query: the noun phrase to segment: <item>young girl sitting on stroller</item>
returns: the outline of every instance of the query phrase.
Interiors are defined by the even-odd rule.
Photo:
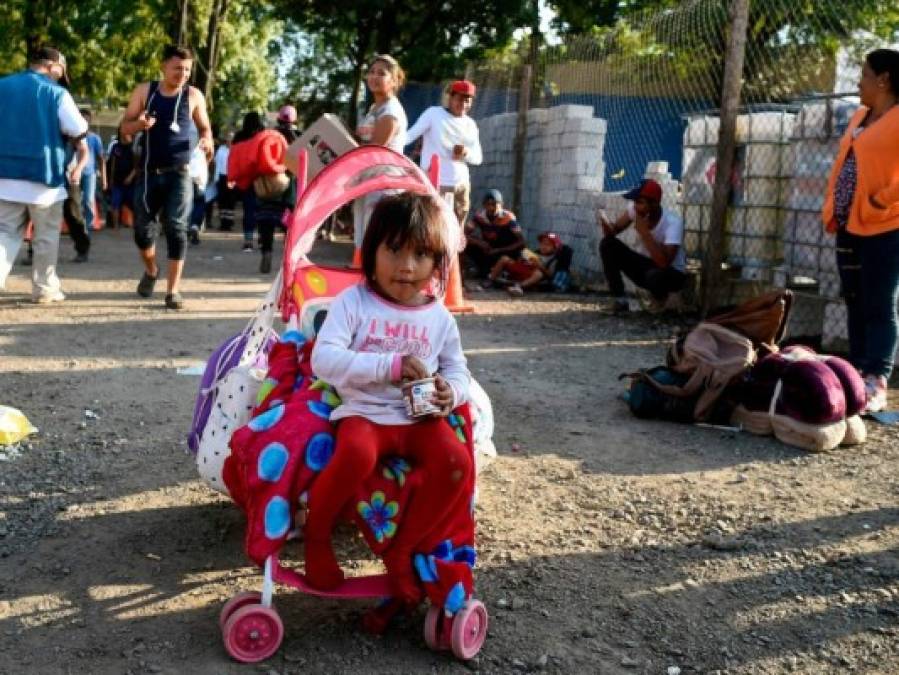
[[[427,292],[433,283],[443,283],[449,261],[449,245],[440,206],[431,197],[408,194],[385,197],[374,208],[361,249],[364,281],[342,292],[332,302],[312,354],[312,371],[335,387],[343,402],[330,415],[337,425],[335,454],[312,486],[308,501],[312,504],[305,528],[306,580],[321,590],[335,589],[344,579],[330,542],[334,522],[382,456],[393,455],[410,459],[425,477],[384,559],[393,596],[406,604],[418,604],[422,595],[413,564],[414,548],[460,509],[469,509],[466,487],[473,470],[472,457],[445,418],[457,406],[467,400],[470,377],[455,320],[441,302]],[[433,376],[437,382],[433,401],[440,411],[426,418],[409,418],[400,384]]]

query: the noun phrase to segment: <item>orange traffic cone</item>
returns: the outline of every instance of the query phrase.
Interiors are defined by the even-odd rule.
[[[469,313],[474,312],[474,306],[466,303],[463,293],[461,274],[459,260],[458,256],[453,256],[450,268],[444,304],[451,313]]]
[[[362,259],[361,248],[354,248],[353,256],[352,261],[350,265],[350,269],[362,269]]]

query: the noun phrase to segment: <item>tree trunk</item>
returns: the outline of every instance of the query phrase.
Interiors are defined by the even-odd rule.
[[[720,126],[715,180],[711,210],[709,235],[703,262],[702,277],[703,313],[704,317],[717,304],[721,285],[724,236],[735,149],[736,121],[740,98],[748,22],[749,0],[732,0],[728,49],[726,53],[720,115]]]
[[[186,45],[189,41],[189,27],[188,23],[190,7],[190,0],[181,0],[178,35],[176,44],[181,45]]]
[[[347,119],[350,129],[355,130],[357,123],[357,117],[361,96],[363,70],[367,61],[372,32],[369,17],[360,15],[357,19],[356,43],[353,52],[353,87],[348,109]]]
[[[532,85],[533,70],[531,64],[525,64],[522,69],[522,75],[519,88],[517,120],[514,147],[513,184],[512,209],[518,218],[522,217],[522,204],[524,177],[524,163],[527,141],[527,113],[530,106],[530,97]]]
[[[213,108],[213,93],[221,46],[220,35],[221,27],[225,20],[228,8],[228,0],[214,0],[208,22],[207,37],[205,47],[198,56],[201,67],[197,69],[196,85],[204,94],[209,108]]]

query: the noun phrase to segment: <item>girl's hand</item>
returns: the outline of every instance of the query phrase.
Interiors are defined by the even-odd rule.
[[[440,412],[433,414],[437,417],[446,417],[451,413],[452,409],[454,396],[452,388],[446,380],[439,373],[435,375],[435,392],[432,398],[432,402],[441,408]]]
[[[424,363],[418,358],[412,355],[406,355],[402,357],[401,376],[401,381],[413,381],[429,377],[430,375]]]

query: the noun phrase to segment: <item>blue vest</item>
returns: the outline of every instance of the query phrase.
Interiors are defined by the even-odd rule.
[[[0,79],[0,178],[25,180],[46,185],[52,188],[63,186],[65,179],[65,166],[66,144],[60,129],[58,113],[65,89],[45,75],[28,70]]]

